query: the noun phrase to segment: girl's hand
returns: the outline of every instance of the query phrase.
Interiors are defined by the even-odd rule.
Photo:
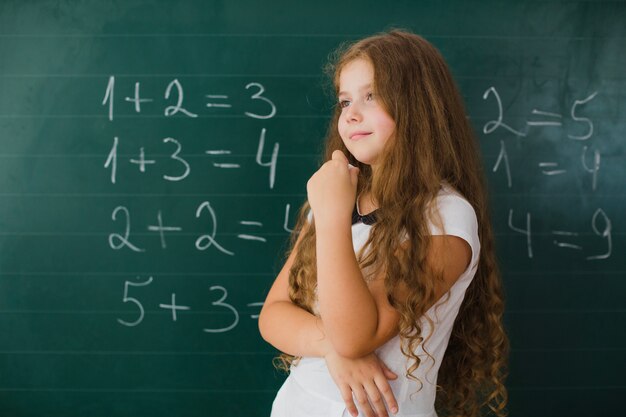
[[[350,414],[356,417],[358,413],[352,394],[367,417],[389,417],[384,403],[394,415],[398,411],[397,403],[387,379],[396,379],[397,375],[393,372],[373,353],[358,359],[350,359],[339,356],[334,352],[330,352],[325,357],[327,366],[332,377],[339,389]]]
[[[356,198],[356,191],[359,171],[357,167],[348,166],[348,160],[341,150],[335,150],[332,155],[332,159],[323,164],[317,172],[311,177],[307,183],[308,200],[311,206],[316,223],[323,222],[340,216],[351,217]]]

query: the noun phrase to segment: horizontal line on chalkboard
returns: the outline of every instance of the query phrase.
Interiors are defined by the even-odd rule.
[[[319,74],[207,74],[201,73],[187,74],[183,73],[161,74],[146,74],[138,73],[136,74],[113,74],[118,78],[215,78],[275,78],[279,79],[284,78],[299,78],[303,79],[308,78],[324,80],[325,78]],[[112,74],[0,74],[0,78],[109,78]],[[458,74],[454,78],[458,80],[495,81],[506,81],[519,80],[520,76],[512,76],[500,75],[496,76],[466,75]],[[559,74],[539,74],[543,80],[561,80],[563,77]],[[625,81],[626,77],[610,76],[602,76],[602,81]],[[568,78],[572,83],[581,82],[589,82],[587,78],[572,77]],[[601,117],[595,116],[593,120],[599,120],[612,119],[612,116]],[[507,119],[520,119],[524,117],[507,114]]]
[[[62,231],[56,232],[42,232],[20,231],[14,231],[12,232],[0,232],[0,237],[50,237],[54,238],[59,237],[102,237],[106,238],[111,235],[111,231],[87,232]],[[287,237],[291,234],[283,230],[279,232],[274,232],[254,233],[253,237]],[[190,237],[188,236],[198,237],[200,233],[198,231],[188,232],[177,231],[171,236],[182,237]],[[237,237],[242,239],[246,238],[239,232],[220,232],[220,237]],[[155,232],[133,232],[133,236],[138,237],[150,237],[155,236]],[[497,237],[516,237],[520,235],[514,232],[509,233],[493,233]],[[592,232],[578,233],[577,237],[593,237],[598,235]],[[611,232],[611,236],[615,237],[626,236],[626,231],[624,232]],[[533,236],[552,236],[552,233],[533,233]]]
[[[136,314],[136,312],[123,311],[119,310],[8,310],[0,310],[0,314],[29,315],[123,315]],[[599,309],[595,310],[581,309],[537,309],[535,310],[519,310],[509,311],[505,310],[504,315],[525,315],[542,314],[546,315],[559,314],[619,314],[626,313],[626,309],[607,309],[603,310]],[[229,311],[185,311],[183,315],[210,316],[229,316],[233,314]],[[171,311],[165,308],[161,310],[144,310],[146,315],[172,315]],[[242,314],[247,315],[258,314],[258,310],[239,310]]]
[[[30,154],[4,153],[0,153],[0,158],[15,158],[19,159],[34,158],[56,158],[67,159],[74,158],[78,159],[83,158],[91,158],[104,159],[103,154],[40,154],[34,153]],[[289,153],[281,153],[280,158],[307,158],[316,159],[322,156],[318,153],[307,153],[303,154]],[[230,153],[224,156],[218,155],[217,158],[256,158],[258,154],[238,153]],[[177,153],[178,156],[186,158],[195,158],[204,159],[208,158],[206,151],[201,153]],[[156,158],[171,159],[172,154],[149,153],[151,158]],[[117,153],[117,158],[136,158],[138,153],[133,153],[125,154]],[[509,156],[508,161],[520,160],[529,161],[528,156],[521,156]],[[496,158],[500,155],[497,153],[487,153],[483,152],[482,155],[485,158]],[[613,155],[602,156],[605,159],[623,159],[623,156]],[[542,154],[538,153],[533,158],[537,160],[542,159],[544,155],[553,155],[549,153]]]
[[[270,74],[258,73],[245,74],[229,73],[182,73],[131,73],[127,74],[113,73],[104,73],[100,74],[96,73],[84,74],[86,73],[64,74],[59,74],[47,73],[37,74],[33,73],[29,74],[15,73],[0,74],[0,78],[96,78],[107,78],[114,74],[116,78],[130,78],[134,77],[151,78],[161,78],[170,77],[177,78],[181,77],[190,78],[195,78],[200,77],[205,78],[250,78],[254,77],[271,78],[313,78],[326,79],[320,74],[288,74],[274,73]],[[499,79],[496,77],[490,77],[482,76],[476,78],[483,79]],[[520,77],[510,77],[518,79]]]
[[[271,194],[249,193],[233,193],[229,194],[225,193],[42,193],[34,193],[30,192],[18,193],[4,193],[0,192],[0,197],[99,197],[165,197],[169,196],[174,197],[255,197],[253,198],[266,197],[270,198],[279,197],[306,197],[307,193],[281,193]],[[573,198],[579,198],[585,195],[596,198],[621,198],[626,197],[626,191],[619,193],[605,194],[599,193],[593,194],[590,192],[586,194],[582,193],[491,193],[490,197],[507,197],[528,198],[536,197]]]
[[[269,271],[265,273],[259,272],[252,273],[242,272],[240,273],[234,272],[155,272],[143,271],[139,272],[135,271],[129,272],[123,272],[117,271],[113,272],[91,272],[93,271],[81,272],[72,271],[64,272],[3,272],[0,273],[1,277],[12,276],[78,276],[93,275],[106,277],[111,276],[146,275],[155,277],[164,276],[170,276],[176,278],[184,276],[202,277],[207,276],[262,276],[277,275]]]
[[[274,356],[279,354],[279,352],[256,352],[218,351],[208,352],[186,351],[109,351],[105,350],[101,351],[75,350],[42,350],[36,351],[32,350],[28,351],[16,350],[0,350],[0,354],[13,355],[69,355],[102,356],[205,356]],[[626,351],[626,348],[613,348],[601,347],[599,348],[549,348],[511,349],[512,352],[559,352],[563,353],[568,352],[619,352]]]
[[[168,38],[246,38],[335,38],[346,39],[355,38],[359,39],[370,35],[370,33],[352,34],[329,33],[325,34],[315,33],[117,33],[107,34],[97,33],[63,34],[58,33],[52,34],[34,34],[0,33],[0,38],[147,38],[161,37]],[[431,39],[477,39],[482,40],[486,39],[503,40],[509,39],[514,40],[569,40],[626,39],[626,37],[616,36],[545,36],[537,35],[533,36],[525,35],[481,35],[461,34],[457,35],[421,34],[424,38]]]
[[[102,154],[0,154],[0,158],[73,158],[95,158],[104,159]],[[281,153],[280,158],[316,158],[320,156],[318,153],[298,154],[286,154]],[[204,159],[208,157],[206,152],[194,154],[190,153],[178,153],[177,156],[187,158],[191,158],[195,157]],[[238,158],[243,157],[256,158],[258,154],[234,153],[230,153],[222,158]],[[171,158],[173,154],[165,154],[151,153],[150,158]],[[119,158],[136,158],[137,154],[119,154],[115,155]],[[526,160],[529,159],[526,157],[519,157]],[[493,156],[497,156],[495,153]]]
[[[94,236],[107,237],[112,233],[109,231],[103,231],[101,232],[0,232],[0,236],[30,236],[53,237]],[[290,234],[284,231],[282,232],[275,232],[255,233],[254,236],[263,237],[276,237],[274,236],[286,237]],[[180,232],[178,231],[174,234],[181,237],[188,236],[193,236],[197,237],[200,233],[196,232]],[[140,236],[147,237],[154,236],[154,232],[133,232],[133,236]],[[231,237],[242,235],[238,232],[220,232],[220,236],[226,236]],[[596,235],[589,233],[591,237]],[[615,236],[617,234],[613,233],[611,234]],[[584,236],[583,234],[579,234],[579,236]]]
[[[88,74],[82,73],[42,73],[38,74],[34,73],[12,73],[0,74],[0,78],[107,78],[114,74],[116,78],[134,78],[138,77],[145,78],[249,78],[310,78],[324,80],[327,78],[320,74],[280,74],[274,73],[270,74],[262,73],[245,74],[223,73],[186,73],[178,72],[176,73],[117,73],[113,74],[109,73],[92,73]],[[461,80],[519,80],[520,76],[495,75],[491,76],[483,75],[467,75],[457,74],[454,79]],[[558,80],[563,78],[561,74],[536,74],[537,78]],[[604,81],[626,80],[626,77],[616,76],[601,76]],[[582,81],[588,81],[588,78],[578,77],[572,77],[568,78],[571,82]]]
[[[608,347],[600,347],[596,348],[516,348],[518,349],[512,348],[511,351],[514,352],[617,352],[626,351],[626,347],[620,347],[616,348]]]
[[[626,270],[615,270],[605,271],[591,270],[587,271],[578,269],[576,270],[565,270],[549,271],[551,270],[541,271],[532,270],[526,271],[501,271],[503,275],[521,275],[525,277],[529,276],[542,275],[553,275],[557,274],[570,275],[584,276],[589,275],[622,275],[626,274]]]
[[[250,276],[254,277],[259,276],[274,276],[277,274],[272,272],[241,273],[231,272],[154,272],[138,271],[122,272],[118,271],[104,272],[85,271],[49,272],[7,272],[3,271],[0,276],[5,277],[13,276],[17,277],[28,276],[40,276],[44,277],[51,276],[74,276],[78,277],[87,276],[100,276],[106,278],[110,276],[133,276],[142,275],[157,277],[169,277],[178,278],[183,276],[188,277],[211,277],[216,276],[243,277]],[[542,276],[549,275],[563,275],[584,277],[591,275],[597,278],[605,275],[610,276],[616,275],[621,276],[626,275],[626,270],[621,270],[601,271],[595,270],[587,271],[573,270],[551,271],[503,271],[502,275],[520,275],[524,277]]]
[[[133,312],[118,310],[0,310],[0,314],[33,315],[38,315],[42,314],[47,315],[117,315],[121,316],[135,314],[137,312]],[[232,316],[232,311],[197,311],[189,310],[182,313],[178,313],[187,316]],[[164,315],[171,316],[172,314],[171,310],[165,307],[160,310],[151,310],[145,309],[144,311],[146,315],[152,315],[157,316]],[[258,315],[259,310],[244,310],[240,309],[237,311],[244,315]],[[587,313],[591,311],[583,311]]]
[[[517,315],[532,314],[575,314],[580,313],[605,314],[622,313],[626,313],[626,309],[595,309],[591,310],[585,309],[531,309],[527,310],[505,310],[504,315],[513,314]]]
[[[569,390],[573,391],[586,390],[622,390],[626,389],[626,385],[622,386],[608,386],[596,385],[594,386],[544,386],[507,386],[508,391],[550,391],[563,390],[567,391]]]
[[[168,196],[175,197],[228,197],[252,197],[257,198],[268,197],[272,198],[277,197],[306,197],[307,193],[295,193],[267,194],[245,193],[158,193],[145,193],[141,194],[135,193],[0,193],[0,197],[18,197],[22,196],[27,197],[38,197],[42,196],[47,197],[164,197]],[[556,197],[557,194],[550,194]],[[577,194],[572,197],[579,197]]]
[[[50,114],[19,114],[15,115],[7,114],[0,114],[0,119],[104,119],[108,120],[108,115],[104,114],[60,114],[56,115]],[[145,114],[131,114],[121,115],[115,115],[115,119],[191,119],[183,115],[165,116],[162,114],[155,114],[151,115]],[[193,119],[241,119],[250,120],[249,116],[242,114],[206,114],[204,115],[198,115]],[[311,115],[275,115],[271,119],[331,119],[330,108],[329,114]],[[595,116],[593,120],[619,122],[624,120],[611,116]],[[485,121],[493,121],[492,117],[484,116],[486,117],[469,117],[469,119],[476,122]],[[524,120],[525,123],[527,118],[523,115],[509,115],[508,120]]]
[[[264,389],[252,389],[248,390],[244,389],[235,389],[231,390],[225,389],[135,389],[131,388],[127,389],[111,388],[35,388],[0,388],[0,392],[62,392],[101,393],[105,392],[118,393],[272,393],[276,394],[276,390]]]
[[[246,356],[274,356],[280,354],[277,352],[255,352],[243,351],[239,352],[235,351],[210,351],[206,352],[188,351],[101,351],[60,350],[62,351],[55,350],[45,351],[47,350],[33,351],[8,350],[6,351],[0,350],[0,354],[31,355],[117,355],[159,356],[176,356],[180,355],[203,356],[233,356],[237,355]]]
[[[16,388],[12,388],[0,388],[0,392],[63,392],[102,393],[106,392],[117,393],[272,393],[276,394],[276,390],[268,389],[236,389],[231,390],[225,389],[137,389],[131,388],[127,389],[113,388]],[[608,386],[596,385],[594,386],[548,386],[544,387],[540,386],[506,387],[510,391],[542,391],[569,390],[573,391],[590,390],[598,391],[599,390],[622,390],[626,389],[626,385],[622,386]]]
[[[30,115],[23,114],[19,115],[12,115],[0,114],[0,119],[28,119],[32,118],[53,119],[108,119],[108,115],[101,115],[97,114],[91,115],[73,115],[69,114],[57,115],[38,114]],[[147,115],[129,114],[131,115],[115,115],[115,119],[153,119],[157,118],[164,119],[190,119],[186,116],[165,116],[161,114]],[[332,115],[276,115],[271,118],[273,119],[330,119]],[[193,119],[243,119],[250,120],[250,117],[244,114],[238,115],[199,115]]]

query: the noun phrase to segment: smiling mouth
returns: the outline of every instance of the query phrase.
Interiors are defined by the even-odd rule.
[[[350,139],[353,140],[358,140],[371,134],[371,132],[359,132],[350,136]]]

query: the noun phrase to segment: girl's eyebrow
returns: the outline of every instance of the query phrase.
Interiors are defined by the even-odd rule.
[[[364,91],[362,90],[370,89],[371,87],[371,83],[367,83],[369,84],[364,85],[359,88],[359,91]],[[344,91],[340,91],[337,95],[341,95],[348,94],[348,93]]]

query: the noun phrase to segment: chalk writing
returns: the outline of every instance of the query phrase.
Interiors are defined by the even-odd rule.
[[[154,166],[158,164],[167,164],[167,168],[171,174],[179,173],[176,175],[171,175],[167,173],[162,174],[162,178],[167,181],[175,182],[184,180],[190,176],[192,169],[191,165],[187,158],[182,154],[183,146],[179,140],[171,137],[167,137],[162,140],[164,147],[174,148],[170,150],[169,159],[173,162],[169,164],[163,161],[159,162],[155,159],[147,158],[145,147],[140,145],[137,158],[128,158],[128,162],[132,165],[137,166],[140,173],[146,173],[146,166],[150,165]],[[280,144],[276,141],[272,148],[272,152],[268,161],[263,161],[263,156],[265,148],[266,128],[262,128],[260,132],[256,153],[255,161],[258,166],[269,169],[268,174],[268,184],[270,189],[273,189],[276,181],[276,173],[278,162]],[[104,165],[104,169],[110,169],[110,180],[112,184],[116,184],[118,176],[118,152],[120,145],[120,139],[116,135],[113,139],[113,143],[107,155]],[[204,152],[209,160],[223,156],[227,156],[233,153],[229,150],[206,150]],[[237,163],[227,163],[210,161],[212,166],[219,169],[234,169],[241,168],[241,164]]]
[[[218,285],[211,285],[209,289],[208,297],[210,306],[208,311],[213,318],[211,322],[223,322],[218,326],[201,328],[202,332],[215,334],[228,332],[236,328],[240,322],[240,312],[232,305],[228,299],[228,291],[224,286]],[[138,281],[125,281],[122,300],[123,303],[128,303],[134,307],[127,314],[138,315],[135,320],[130,321],[119,318],[117,320],[120,325],[127,327],[135,327],[141,324],[145,318],[145,310],[144,303],[140,301],[141,295],[131,296],[129,294],[130,287],[147,287],[154,282],[152,275],[145,280],[141,281],[140,277],[135,278]],[[195,310],[195,306],[178,303],[176,293],[170,292],[170,298],[167,302],[158,304],[158,308],[171,312],[171,321],[174,323],[179,321],[179,312],[190,312]],[[246,303],[246,307],[251,307],[259,310],[263,306],[263,302],[255,301]],[[253,313],[248,316],[254,320],[258,319],[259,313]],[[141,294],[147,295],[144,290]]]
[[[124,294],[122,300],[125,303],[131,303],[135,304],[139,311],[139,317],[135,321],[129,322],[121,319],[117,319],[119,323],[125,326],[132,327],[139,325],[143,320],[145,312],[143,306],[139,300],[133,297],[128,297],[128,291],[130,286],[135,287],[143,287],[148,285],[152,283],[153,279],[154,278],[150,277],[145,281],[141,282],[125,281],[124,286]],[[139,277],[136,278],[139,279]]]
[[[525,129],[516,129],[505,123],[503,107],[501,96],[495,87],[491,86],[483,94],[482,99],[486,100],[493,95],[495,99],[497,110],[497,119],[485,122],[481,131],[486,135],[490,135],[500,128],[513,135],[517,138],[523,138],[524,142],[528,144],[535,131],[530,128],[564,128],[563,115],[560,113],[533,108],[531,112],[531,120],[525,120]],[[578,141],[588,141],[594,134],[594,125],[592,120],[579,114],[583,109],[579,108],[592,101],[598,94],[597,90],[583,99],[575,100],[570,107],[570,117],[573,122],[572,126],[580,125],[580,128],[574,128],[578,132],[582,130],[583,134],[567,133],[567,138]],[[601,155],[598,149],[594,148],[592,157],[587,157],[587,152],[590,146],[586,145],[581,148],[581,157],[578,163],[583,172],[590,174],[591,178],[591,190],[596,191],[598,184],[598,176],[600,169]],[[492,172],[497,172],[502,165],[506,174],[508,188],[513,188],[513,176],[506,145],[504,141],[500,139],[500,151],[492,168]],[[559,161],[549,160],[536,163],[542,175],[550,177],[560,176],[571,172]]]
[[[610,219],[602,209],[598,207],[592,216],[591,221],[591,228],[594,234],[600,237],[605,241],[606,249],[603,253],[585,256],[585,260],[599,260],[608,259],[612,253],[612,224]],[[565,249],[569,249],[582,252],[584,248],[583,244],[578,241],[582,236],[578,231],[564,230],[551,230],[550,234],[553,236],[552,243],[558,248]],[[513,222],[514,210],[509,208],[508,223],[508,227],[512,230],[525,236],[527,256],[529,258],[533,258],[533,237],[531,224],[532,217],[530,212],[526,212],[524,226],[516,226]],[[590,246],[597,246],[595,242]]]
[[[260,120],[271,119],[277,115],[277,106],[266,94],[265,86],[258,82],[249,82],[244,87],[248,103],[241,113],[250,118]],[[176,77],[168,83],[164,92],[165,106],[162,113],[164,117],[180,116],[195,119],[200,118],[200,114],[191,110],[183,103],[186,97],[183,85]],[[116,79],[115,75],[109,76],[101,104],[106,107],[108,120],[113,121],[115,117],[115,99]],[[230,96],[226,94],[202,94],[207,101],[203,106],[207,109],[230,109],[234,106],[228,102]],[[155,103],[153,98],[142,98],[140,94],[140,81],[135,81],[134,85],[133,96],[125,96],[124,101],[132,104],[132,110],[137,114],[142,113],[142,103]],[[251,111],[251,108],[264,108],[262,112]]]
[[[120,250],[125,246],[136,252],[145,252],[145,249],[141,249],[131,243],[129,239],[131,225],[130,220],[130,214],[127,208],[123,206],[117,206],[113,211],[112,216],[112,220],[117,220],[117,213],[121,211],[125,217],[125,229],[124,236],[116,233],[111,233],[108,238],[109,244],[112,249],[116,250]],[[116,238],[119,243],[115,245]]]
[[[196,248],[203,251],[207,249],[213,245],[221,252],[231,256],[235,254],[231,251],[227,250],[220,245],[215,239],[217,227],[217,221],[215,213],[213,209],[208,201],[203,201],[198,207],[196,211],[196,218],[199,218],[203,209],[206,208],[211,218],[212,230],[209,235],[203,235],[198,238],[195,243]]]

